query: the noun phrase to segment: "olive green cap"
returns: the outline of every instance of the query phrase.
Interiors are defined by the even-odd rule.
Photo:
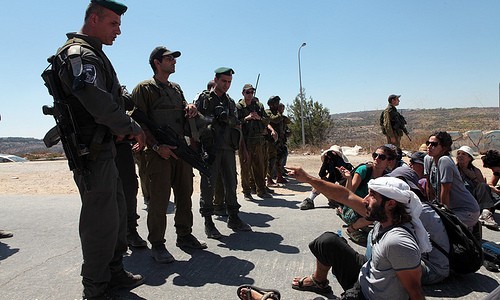
[[[118,15],[120,16],[124,14],[127,10],[127,6],[119,2],[112,0],[91,0],[91,3],[104,7],[114,12]]]
[[[231,75],[235,73],[233,69],[226,67],[222,67],[218,68],[214,71],[216,75],[217,74]]]

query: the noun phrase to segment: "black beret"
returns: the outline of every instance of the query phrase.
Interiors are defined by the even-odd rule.
[[[114,12],[118,15],[123,15],[127,10],[127,6],[119,2],[112,0],[91,0],[91,3],[104,7]]]

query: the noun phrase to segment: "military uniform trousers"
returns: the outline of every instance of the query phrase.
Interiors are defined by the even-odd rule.
[[[85,177],[74,173],[74,179],[80,193],[82,205],[80,214],[79,231],[82,248],[83,260],[81,274],[83,278],[84,297],[92,297],[100,295],[105,292],[108,283],[113,275],[123,272],[122,256],[127,251],[126,228],[126,205],[121,182],[114,158],[104,160],[88,161],[87,166],[91,173]],[[90,189],[86,187],[85,182],[89,185]]]
[[[149,178],[149,188],[150,196],[148,210],[147,224],[149,232],[148,239],[153,246],[165,244],[165,235],[167,224],[167,212],[171,191],[173,191],[175,208],[174,223],[177,236],[184,236],[191,233],[193,224],[192,203],[191,197],[193,192],[193,170],[191,166],[183,160],[174,158],[164,159],[152,150],[146,150],[146,171]]]
[[[239,155],[240,163],[241,181],[242,189],[244,194],[250,194],[252,186],[253,186],[252,181],[253,181],[258,195],[266,193],[266,187],[265,183],[266,169],[265,164],[267,163],[264,159],[264,151],[266,151],[266,147],[263,145],[264,141],[262,139],[261,143],[246,143],[249,157],[246,163],[243,162],[243,155]]]
[[[234,150],[216,149],[215,159],[210,166],[211,176],[210,178],[204,175],[201,175],[200,189],[201,191],[200,204],[200,212],[203,217],[212,216],[214,211],[213,202],[215,189],[218,175],[221,174],[224,190],[224,198],[226,203],[227,213],[230,215],[238,214],[240,206],[237,201],[236,189],[237,185],[237,178],[235,152]]]
[[[276,167],[278,156],[277,146],[274,142],[267,141],[267,147],[268,155],[267,160],[268,165],[267,168],[267,174],[268,180],[273,179],[276,174]]]
[[[124,195],[125,196],[127,212],[127,233],[131,233],[136,232],[137,225],[137,219],[139,219],[139,215],[137,213],[137,204],[138,182],[132,150],[132,146],[128,143],[117,143],[116,145],[117,153],[115,159],[116,164],[119,172],[119,176],[122,182]]]
[[[402,136],[400,136],[396,134],[394,138],[395,138],[396,142],[391,141],[391,137],[388,135],[386,135],[387,141],[388,144],[392,144],[397,147],[400,148],[400,143]]]

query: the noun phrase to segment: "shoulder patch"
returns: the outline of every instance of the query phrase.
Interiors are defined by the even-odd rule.
[[[89,84],[95,84],[97,74],[95,66],[91,64],[85,64],[83,65],[82,76],[81,74],[83,81]]]

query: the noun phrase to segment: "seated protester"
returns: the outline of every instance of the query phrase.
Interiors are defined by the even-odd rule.
[[[429,270],[421,266],[421,254],[430,251],[432,247],[427,234],[419,218],[422,209],[422,205],[416,194],[412,192],[407,184],[398,178],[382,177],[370,180],[368,184],[369,194],[363,199],[342,186],[329,183],[313,177],[300,168],[289,168],[291,176],[302,182],[308,183],[329,198],[334,198],[339,202],[352,208],[371,221],[376,221],[373,232],[373,239],[369,240],[372,248],[372,254],[369,259],[358,253],[342,238],[331,232],[324,233],[309,244],[311,251],[316,258],[316,268],[312,275],[304,277],[295,277],[292,282],[292,289],[328,294],[332,291],[327,278],[330,269],[344,290],[342,299],[424,299],[421,280]]]
[[[353,192],[360,197],[365,197],[368,193],[368,181],[382,176],[386,174],[389,164],[397,159],[397,153],[391,148],[385,145],[377,148],[375,152],[371,154],[374,161],[370,164],[366,164],[358,166],[352,176],[351,172],[344,168],[340,168],[342,174],[346,180],[346,188]],[[366,245],[366,240],[367,234],[370,229],[368,226],[373,223],[362,218],[355,210],[345,205],[340,208],[338,212],[341,217],[348,226],[347,231],[347,235],[355,242],[361,245]]]
[[[457,167],[468,191],[474,196],[478,203],[481,211],[481,214],[479,220],[483,225],[489,228],[497,229],[498,225],[493,217],[494,209],[494,200],[489,186],[486,182],[486,180],[480,169],[474,166],[472,162],[474,161],[473,150],[468,146],[463,146],[458,149],[456,158],[457,162]]]
[[[426,152],[419,151],[411,154],[410,158],[410,162],[409,166],[415,171],[419,178],[418,185],[421,190],[421,191],[425,193],[426,181],[426,179],[424,175],[424,159],[427,154]]]
[[[500,178],[500,153],[496,150],[488,150],[485,155],[481,158],[483,162],[483,167],[491,169],[493,173],[493,175],[487,184],[489,185],[496,202],[494,207],[498,209],[500,206],[500,189],[498,185],[498,182]]]
[[[419,197],[422,202],[423,207],[420,219],[424,227],[429,234],[431,240],[443,249],[449,249],[450,245],[447,232],[439,216],[433,208],[423,201],[425,201],[425,197],[419,186],[417,173],[413,170],[405,166],[402,166],[395,169],[390,173],[384,176],[386,176],[398,178],[406,182],[414,193]],[[422,280],[422,284],[425,285],[437,283],[443,280],[449,276],[450,268],[448,257],[437,248],[433,247],[431,251],[426,253],[422,253],[422,268],[427,269],[423,273]],[[369,253],[371,249],[367,249],[367,253]]]
[[[471,230],[478,222],[479,214],[479,206],[477,202],[470,192],[466,189],[457,167],[450,156],[451,147],[453,142],[451,136],[446,132],[436,132],[431,135],[426,143],[428,148],[428,156],[425,157],[424,164],[424,173],[427,179],[426,193],[429,200],[436,201],[446,206]]]
[[[338,182],[343,185],[345,185],[345,180],[342,176],[338,168],[343,167],[349,171],[353,169],[353,167],[350,163],[348,159],[343,153],[341,148],[337,145],[332,145],[328,150],[324,151],[321,155],[322,165],[319,172],[319,177],[324,180],[334,183]],[[309,197],[303,200],[299,207],[302,210],[314,209],[314,200],[320,193],[313,189]],[[329,202],[335,205],[335,201],[333,199],[329,199]]]

